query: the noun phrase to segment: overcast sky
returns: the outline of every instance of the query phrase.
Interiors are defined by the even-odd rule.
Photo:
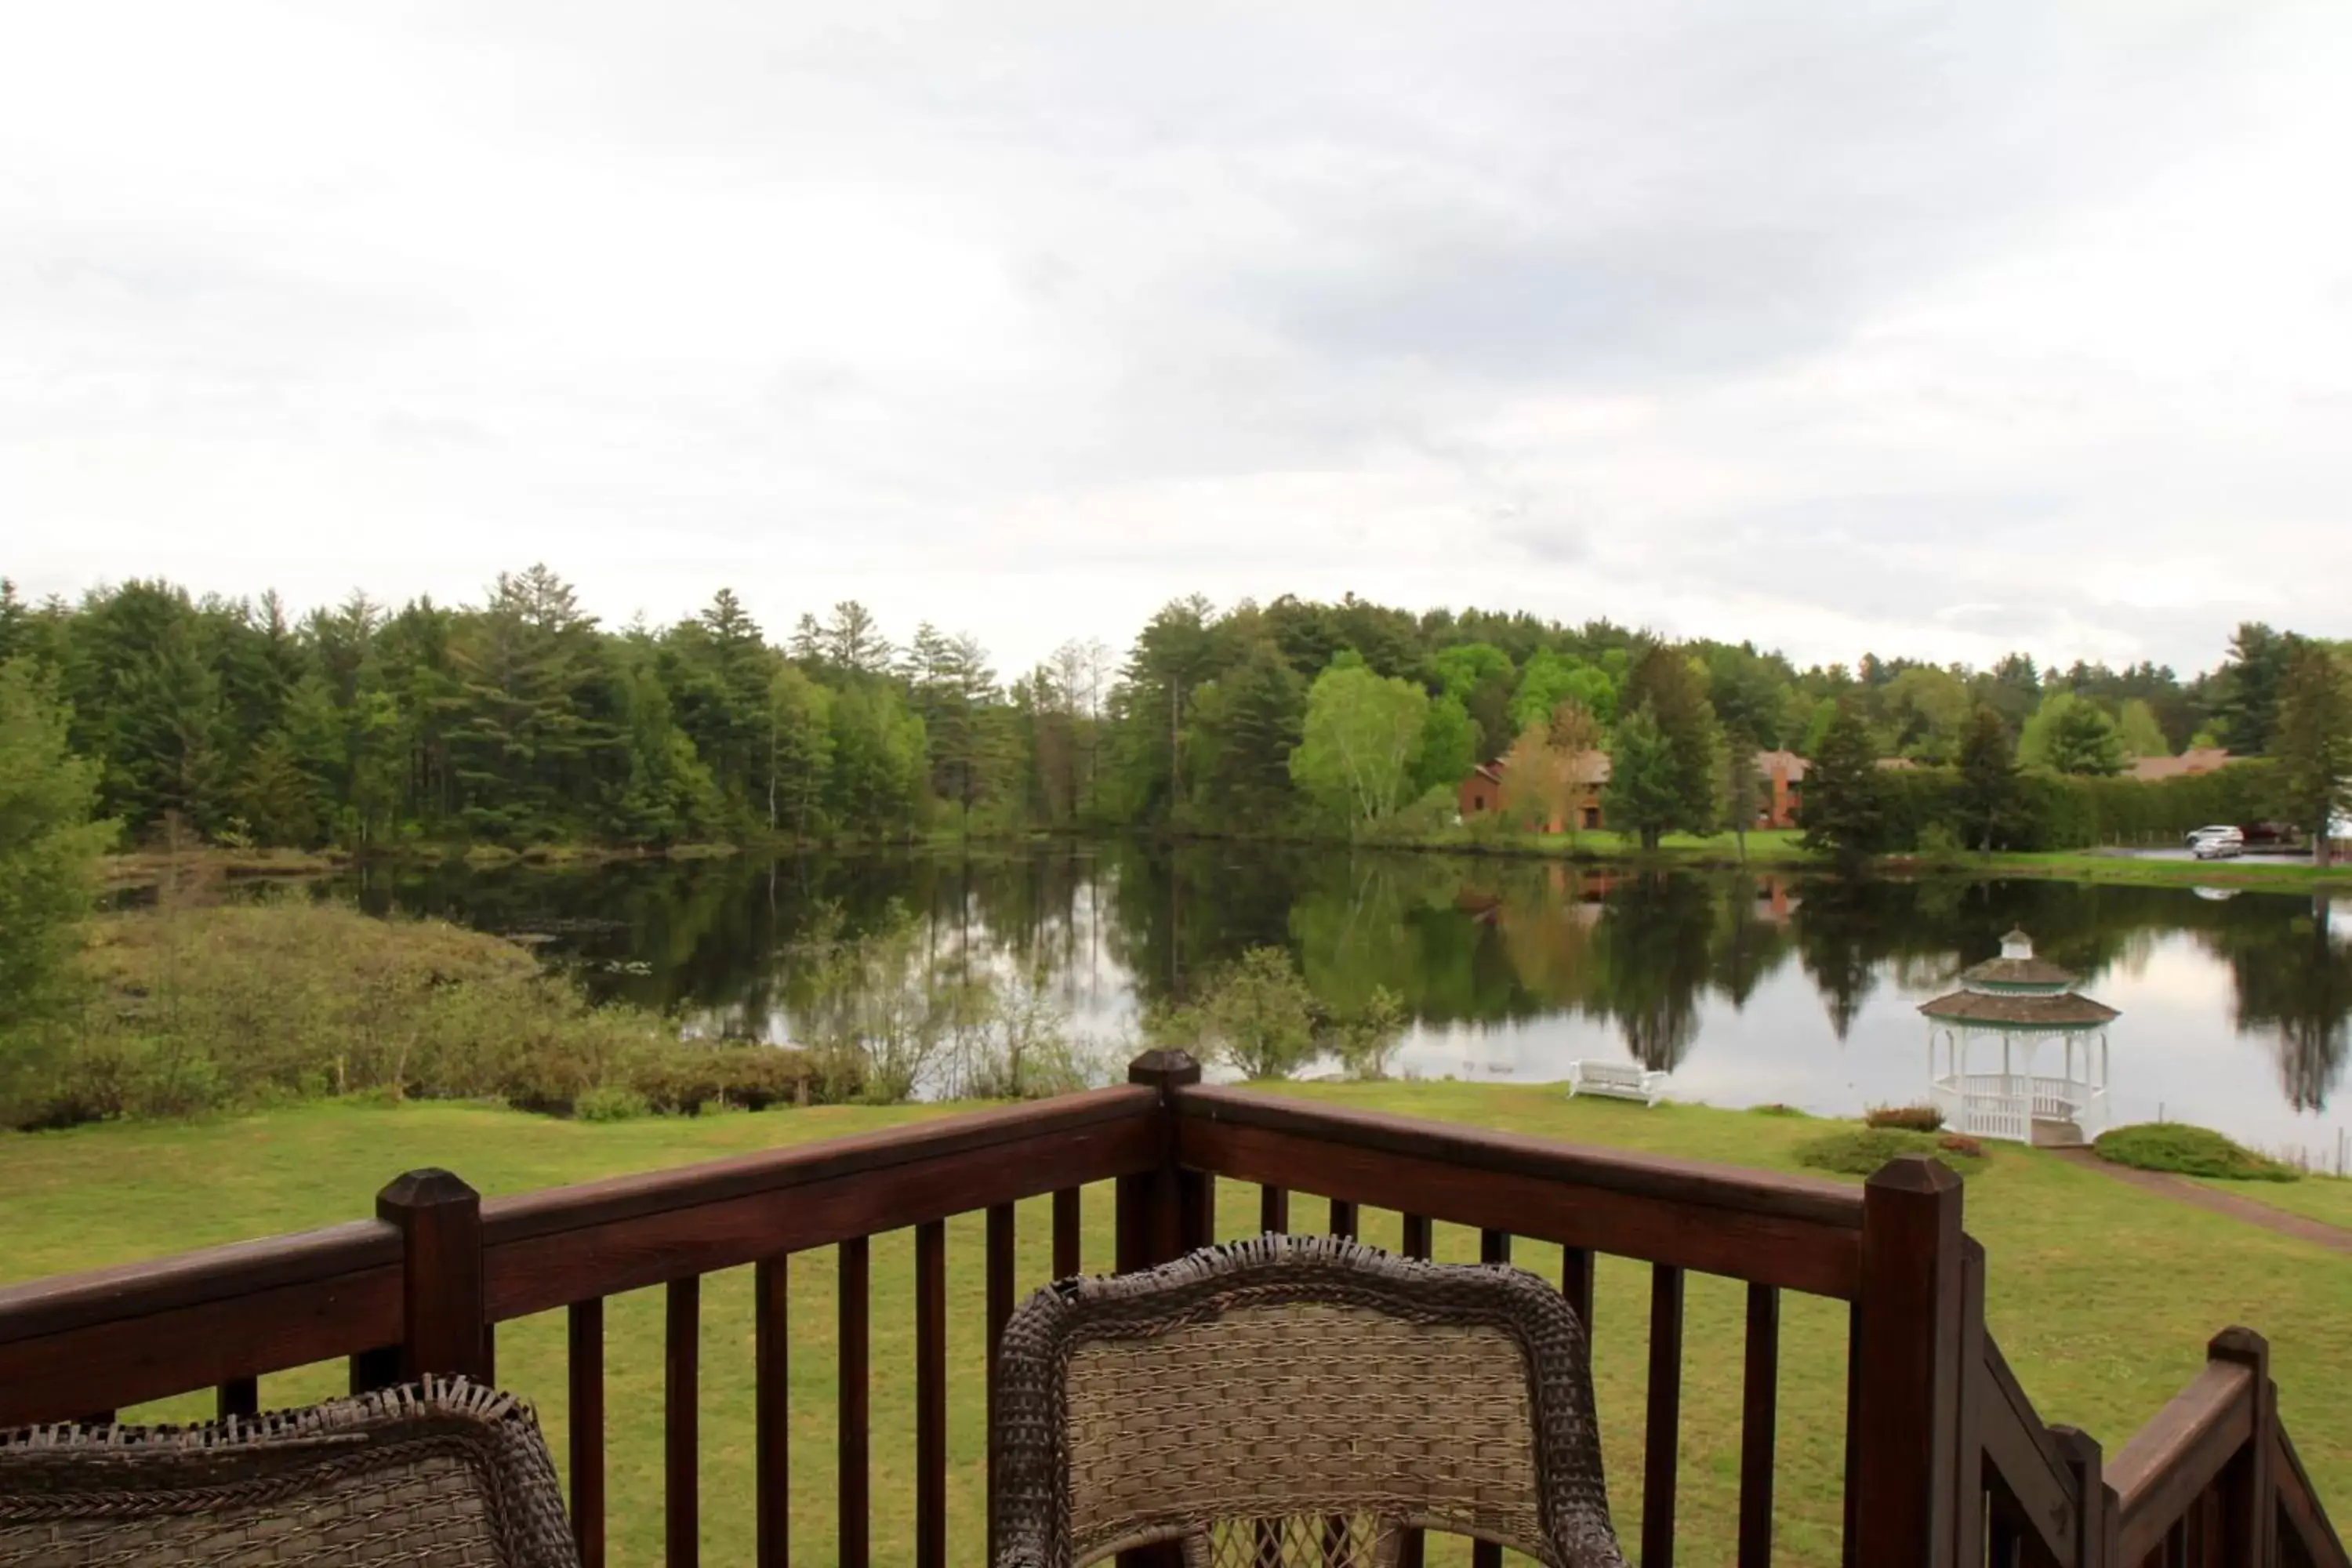
[[[780,638],[801,611],[858,596],[902,637],[919,616],[981,636],[1010,672],[1072,635],[1123,643],[1169,597],[1357,594],[1417,606],[1472,604],[1773,643],[1808,662],[1883,653],[2213,662],[2238,618],[2352,634],[2352,5],[2032,0],[1909,4],[1032,5],[573,0],[435,5],[77,1],[15,9],[0,53],[0,568],[33,595],[159,574],[206,591],[473,600],[496,571],[545,559],[608,621],[676,618],[731,584]]]

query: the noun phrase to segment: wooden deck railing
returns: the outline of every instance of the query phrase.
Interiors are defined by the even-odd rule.
[[[223,1414],[256,1409],[259,1375],[346,1357],[355,1389],[432,1370],[495,1378],[497,1324],[560,1308],[568,1315],[565,1447],[575,1531],[588,1568],[606,1561],[604,1300],[662,1286],[664,1537],[669,1568],[695,1565],[700,1541],[700,1280],[719,1269],[753,1268],[756,1559],[778,1568],[789,1555],[787,1260],[831,1247],[837,1281],[835,1530],[842,1563],[871,1558],[870,1237],[913,1232],[914,1559],[929,1568],[949,1557],[947,1221],[984,1213],[982,1326],[990,1352],[1016,1300],[1016,1203],[1050,1194],[1052,1273],[1078,1271],[1084,1187],[1113,1183],[1118,1268],[1145,1268],[1213,1238],[1219,1178],[1255,1184],[1262,1228],[1292,1229],[1295,1194],[1325,1199],[1332,1233],[1355,1235],[1363,1207],[1396,1211],[1404,1251],[1428,1257],[1438,1222],[1476,1228],[1484,1258],[1509,1259],[1515,1236],[1559,1245],[1564,1289],[1593,1329],[1595,1258],[1608,1254],[1650,1266],[1641,1517],[1619,1522],[1645,1568],[1670,1568],[1675,1554],[1685,1279],[1692,1271],[1746,1282],[1736,1554],[1741,1568],[1762,1568],[1773,1556],[1781,1297],[1789,1290],[1848,1303],[1843,1562],[1875,1568],[2216,1563],[2350,1568],[2279,1420],[2263,1341],[2238,1328],[2216,1336],[2206,1371],[2105,1467],[2095,1441],[2042,1421],[1983,1328],[1984,1252],[1962,1233],[1959,1182],[1939,1164],[1898,1161],[1860,1186],[1607,1152],[1204,1086],[1189,1058],[1155,1052],[1134,1063],[1129,1085],[820,1144],[485,1202],[447,1173],[412,1173],[383,1190],[374,1220],[0,1289],[0,1426],[78,1418],[211,1386]],[[1123,1553],[1126,1568],[1172,1565],[1169,1551]]]

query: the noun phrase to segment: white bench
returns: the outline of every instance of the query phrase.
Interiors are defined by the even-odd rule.
[[[1570,1063],[1569,1095],[1571,1099],[1581,1093],[1643,1101],[1645,1105],[1654,1106],[1664,1095],[1670,1075],[1664,1071],[1649,1070],[1632,1065],[1579,1060]]]

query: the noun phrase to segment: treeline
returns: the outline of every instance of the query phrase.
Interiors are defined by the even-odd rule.
[[[1584,755],[1612,756],[1611,821],[1649,837],[1753,816],[1743,759],[1760,747],[1819,753],[1842,715],[1870,755],[1957,766],[1973,727],[1996,723],[2022,767],[2088,779],[2118,773],[2132,757],[2205,743],[2267,752],[2299,639],[2257,624],[2240,627],[2223,665],[2185,681],[2162,666],[2041,668],[2021,653],[1982,670],[1883,658],[1800,669],[1778,654],[1706,639],[1669,645],[1601,619],[1576,627],[1520,614],[1408,611],[1363,602],[1171,603],[1146,624],[1125,654],[1074,642],[1028,673],[1003,679],[976,641],[922,626],[899,645],[856,602],[774,637],[723,589],[701,614],[667,626],[604,626],[555,573],[538,566],[499,578],[479,605],[381,606],[362,596],[297,616],[278,599],[198,598],[169,584],[142,580],[36,605],[0,584],[0,660],[29,658],[67,712],[71,750],[99,766],[97,809],[138,843],[177,833],[215,843],[374,850],[412,843],[500,845],[903,837],[931,830],[1147,827],[1201,833],[1408,834],[1450,824],[1452,788],[1473,765],[1515,752],[1512,821],[1556,817]]]

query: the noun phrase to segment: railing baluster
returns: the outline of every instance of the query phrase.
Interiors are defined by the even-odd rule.
[[[1013,1309],[1016,1233],[1016,1210],[1011,1204],[991,1206],[986,1213],[985,1258],[986,1407],[990,1433],[994,1433],[998,1398],[997,1376],[1001,1336]],[[992,1440],[987,1449],[986,1476],[988,1497],[986,1521],[989,1559],[992,1563],[998,1549],[999,1533],[996,1444]]]
[[[2012,1521],[1999,1509],[1991,1509],[1987,1524],[1987,1568],[2025,1568],[2021,1556],[2022,1534]]]
[[[1685,1281],[1682,1268],[1659,1263],[1653,1266],[1653,1280],[1642,1535],[1642,1568],[1673,1568],[1678,1448]]]
[[[1591,1342],[1593,1324],[1594,1276],[1594,1256],[1589,1249],[1575,1247],[1563,1247],[1561,1289],[1585,1328],[1588,1350]]]
[[[1332,1237],[1354,1240],[1358,1235],[1359,1215],[1358,1205],[1354,1202],[1335,1198],[1329,1200],[1328,1217],[1328,1229]]]
[[[869,1504],[868,1306],[870,1265],[868,1238],[859,1237],[838,1244],[838,1323],[837,1478],[839,1560],[843,1568],[866,1568],[869,1556]]]
[[[1858,1300],[1849,1306],[1846,1381],[1846,1416],[1843,1462],[1842,1568],[1857,1568],[1859,1542],[1859,1447],[1858,1439],[1860,1407],[1862,1305]]]
[[[1081,1247],[1082,1230],[1081,1189],[1072,1187],[1055,1190],[1052,1201],[1053,1274],[1056,1279],[1072,1278],[1083,1272]]]
[[[1752,1283],[1748,1287],[1742,1422],[1738,1568],[1769,1568],[1772,1551],[1774,1469],[1776,1454],[1777,1385],[1780,1302],[1778,1288]]]
[[[568,1449],[572,1530],[583,1568],[604,1568],[606,1540],[605,1520],[604,1302],[598,1298],[573,1303],[567,1309]]]
[[[759,1568],[786,1568],[789,1557],[790,1489],[789,1433],[789,1255],[761,1260],[754,1266],[755,1393],[755,1552]]]
[[[1401,1248],[1405,1257],[1427,1260],[1432,1255],[1433,1245],[1433,1225],[1428,1216],[1405,1213],[1402,1217]],[[1397,1568],[1423,1568],[1426,1546],[1424,1531],[1417,1528],[1405,1530],[1401,1536]]]
[[[1266,1184],[1261,1186],[1259,1231],[1263,1234],[1283,1234],[1287,1232],[1289,1224],[1289,1196],[1287,1189],[1277,1185]]]
[[[947,1451],[946,1279],[945,1222],[936,1219],[919,1225],[915,1229],[917,1318],[916,1561],[919,1568],[943,1568],[946,1561]]]
[[[665,1381],[665,1532],[667,1568],[695,1568],[698,1556],[698,1402],[699,1278],[691,1276],[669,1281],[667,1289]]]
[[[259,1407],[257,1377],[245,1377],[226,1381],[216,1387],[216,1417],[224,1420],[233,1416],[248,1417],[257,1415]]]
[[[1480,1231],[1480,1261],[1485,1264],[1507,1264],[1511,1259],[1512,1237],[1508,1231],[1485,1228]],[[1502,1568],[1502,1549],[1498,1544],[1480,1540],[1473,1544],[1471,1554],[1472,1568]]]
[[[1213,1244],[1216,1215],[1215,1177],[1207,1172],[1180,1170],[1177,1183],[1180,1211],[1181,1252],[1204,1247]]]
[[[397,1344],[376,1347],[354,1353],[347,1359],[347,1386],[350,1394],[356,1396],[395,1385],[402,1381],[401,1367],[403,1348]]]

